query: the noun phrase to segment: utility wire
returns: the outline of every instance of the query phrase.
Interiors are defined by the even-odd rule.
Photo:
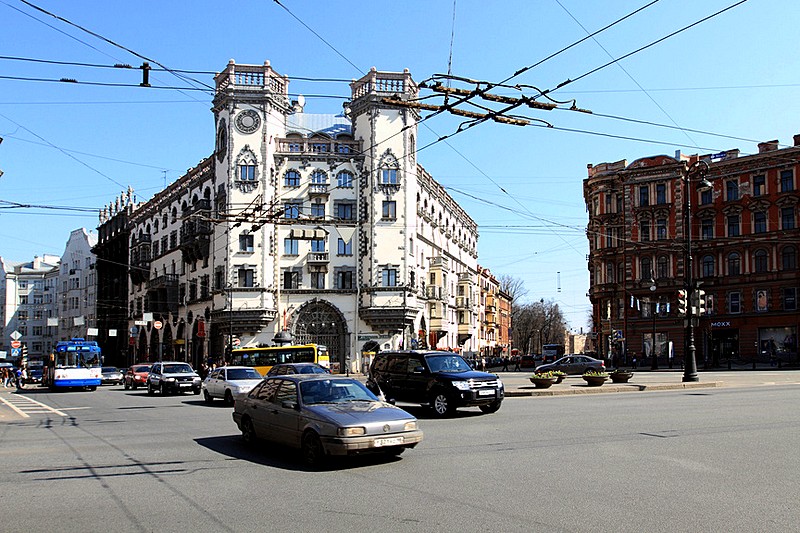
[[[653,97],[633,76],[621,63],[616,63],[618,67],[650,100],[678,129],[684,133],[691,143],[696,144],[696,141],[688,134],[688,130],[680,127],[674,119]],[[558,5],[566,12],[573,21],[581,27],[585,33],[589,34],[589,32],[585,27],[563,4],[560,0],[555,0]],[[610,58],[614,57],[600,42],[595,36],[591,38],[605,53]]]

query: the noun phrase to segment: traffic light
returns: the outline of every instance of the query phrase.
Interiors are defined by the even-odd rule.
[[[678,315],[686,315],[687,309],[687,291],[681,288],[678,292]]]
[[[696,290],[697,300],[697,314],[698,316],[706,314],[706,296],[704,290]]]

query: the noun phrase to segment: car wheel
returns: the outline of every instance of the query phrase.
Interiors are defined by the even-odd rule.
[[[139,387],[138,386],[135,382],[131,384],[131,388],[134,390],[135,390]]]
[[[162,396],[166,396],[168,394],[166,385],[162,383],[160,386],[160,392]]]
[[[480,405],[479,407],[482,412],[488,414],[497,412],[500,409],[502,401],[498,401],[485,405]]]
[[[213,403],[213,397],[209,394],[208,390],[203,390],[204,399],[206,403],[211,404]]]
[[[149,381],[147,384],[147,391],[148,395],[153,395],[155,391],[154,390],[151,383]]]
[[[241,424],[242,437],[243,441],[248,445],[254,445],[257,439],[254,427],[252,421],[249,417],[244,417]]]
[[[124,390],[129,390],[130,388],[130,384],[126,381],[124,384]]]
[[[87,387],[89,391],[95,391],[97,388],[97,386],[91,386]]]
[[[455,411],[455,405],[449,395],[444,392],[439,391],[434,393],[431,402],[431,406],[433,409],[435,414],[440,417],[451,416]]]
[[[301,448],[303,461],[305,465],[312,468],[316,468],[322,465],[325,459],[323,447],[318,435],[312,431],[308,431],[303,435]]]
[[[224,401],[226,405],[231,406],[234,404],[234,400],[232,394],[230,390],[226,390],[224,397]]]
[[[193,390],[193,394],[195,395],[199,395],[201,392],[201,388],[194,388]]]

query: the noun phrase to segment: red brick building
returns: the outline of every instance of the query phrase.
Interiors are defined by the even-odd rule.
[[[698,367],[758,362],[797,362],[798,298],[798,269],[800,186],[800,135],[796,135],[792,147],[781,147],[777,140],[760,144],[758,154],[741,156],[737,150],[702,156],[658,156],[589,166],[583,192],[589,214],[587,233],[589,244],[590,297],[600,357],[630,362],[635,353],[641,365],[651,365],[655,338],[655,353],[659,366],[680,365],[684,352],[685,321],[677,309],[678,292],[686,283],[686,248],[685,215],[691,212],[693,276],[705,293],[704,302],[707,312],[696,321],[695,334]],[[705,178],[713,187],[704,187],[700,176],[688,173],[689,167],[699,161],[709,164]],[[691,197],[685,197],[687,183]]]

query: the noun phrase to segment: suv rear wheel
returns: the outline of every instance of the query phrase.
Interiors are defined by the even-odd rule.
[[[441,417],[452,416],[456,408],[455,404],[451,397],[445,391],[435,391],[430,402],[436,416]]]
[[[153,395],[155,391],[154,390],[152,384],[148,381],[147,385],[147,389],[148,395]]]

